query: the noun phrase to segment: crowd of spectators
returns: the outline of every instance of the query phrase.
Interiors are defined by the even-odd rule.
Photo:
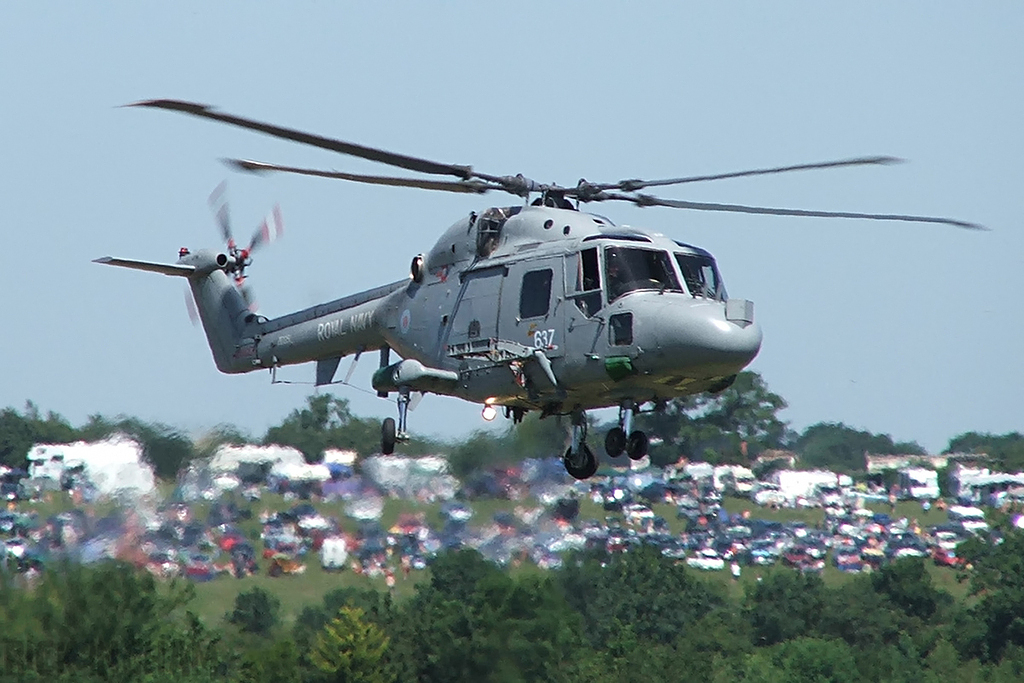
[[[891,559],[908,556],[927,557],[942,565],[957,565],[956,546],[969,535],[989,532],[981,509],[921,500],[922,516],[934,504],[949,514],[943,523],[923,525],[913,516],[896,516],[894,494],[834,475],[795,477],[810,484],[789,500],[780,492],[779,479],[758,481],[746,476],[724,476],[708,466],[607,470],[581,483],[569,478],[558,460],[526,460],[519,465],[480,471],[460,482],[448,473],[440,457],[416,459],[387,456],[311,469],[298,466],[290,470],[234,461],[230,470],[194,470],[184,477],[166,502],[150,494],[126,500],[81,504],[46,515],[55,500],[78,501],[75,486],[89,484],[72,478],[63,491],[36,492],[23,500],[16,489],[6,493],[8,509],[0,514],[0,539],[6,566],[30,575],[55,559],[90,562],[106,557],[126,559],[160,577],[184,576],[198,582],[265,572],[272,576],[301,574],[314,564],[318,571],[346,571],[384,578],[388,586],[428,566],[434,556],[447,549],[471,547],[498,564],[531,563],[543,568],[560,566],[568,551],[626,552],[642,543],[657,546],[662,554],[701,570],[728,571],[738,578],[746,567],[782,564],[807,572],[821,572],[830,563],[843,572],[871,571]],[[780,507],[814,511],[802,520],[778,513]],[[730,504],[732,496],[750,499]]]

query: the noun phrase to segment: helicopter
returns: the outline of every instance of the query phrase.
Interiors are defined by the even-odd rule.
[[[159,98],[126,105],[179,112],[429,176],[445,176],[455,179],[368,175],[294,167],[243,159],[224,160],[235,169],[255,173],[281,172],[380,185],[470,194],[502,192],[519,198],[520,204],[471,211],[448,228],[429,251],[413,256],[407,275],[396,281],[272,319],[256,314],[245,280],[253,253],[281,232],[280,212],[263,223],[245,248],[235,244],[224,203],[216,211],[227,251],[181,249],[174,264],[103,256],[95,262],[186,278],[218,371],[235,374],[314,362],[316,386],[332,384],[343,357],[378,351],[379,365],[370,382],[380,397],[397,396],[397,418],[386,417],[381,424],[381,453],[392,454],[397,444],[409,440],[408,414],[415,395],[434,393],[479,403],[484,419],[493,419],[500,408],[516,424],[531,410],[546,416],[568,416],[572,430],[562,462],[570,476],[585,480],[595,473],[599,463],[587,441],[587,410],[618,407],[618,422],[606,432],[604,447],[610,457],[644,458],[650,437],[633,427],[636,414],[647,407],[657,410],[681,395],[724,391],[759,352],[763,335],[750,300],[729,297],[714,256],[705,249],[643,229],[619,226],[603,216],[581,210],[582,205],[607,201],[695,210],[790,216],[921,222],[984,230],[977,224],[941,217],[786,209],[665,199],[639,192],[647,188],[808,170],[897,163],[899,158],[878,156],[656,180],[628,179],[610,183],[579,182],[574,186],[540,183],[521,175],[489,175],[467,166],[435,162],[232,115],[202,104]]]

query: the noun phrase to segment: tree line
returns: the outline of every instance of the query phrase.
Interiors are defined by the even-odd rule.
[[[559,570],[501,570],[470,549],[439,555],[413,596],[396,602],[387,592],[341,587],[304,609],[292,625],[281,623],[277,599],[257,586],[238,595],[233,610],[217,623],[205,624],[190,612],[192,593],[188,583],[158,584],[149,574],[120,563],[50,567],[28,589],[0,572],[0,681],[362,682],[387,683],[416,680],[425,683],[550,681],[559,682],[741,681],[770,683],[1019,681],[1024,673],[1024,574],[1017,569],[1024,552],[1024,534],[1006,525],[1002,544],[966,544],[961,550],[972,564],[969,597],[958,600],[936,585],[922,559],[906,558],[833,587],[817,576],[782,568],[769,572],[735,598],[723,583],[709,579],[647,547],[614,556],[596,552],[570,555]]]
[[[651,459],[658,466],[676,462],[680,457],[717,464],[749,464],[767,449],[795,451],[803,467],[825,468],[852,475],[864,472],[864,452],[879,454],[924,454],[924,450],[917,442],[897,442],[890,437],[835,422],[820,422],[796,433],[778,415],[788,405],[782,397],[772,392],[758,373],[742,371],[731,386],[716,394],[700,394],[679,398],[637,416],[636,425],[652,438]],[[222,443],[274,443],[296,447],[311,463],[319,459],[326,448],[351,449],[365,456],[379,451],[380,427],[378,420],[353,415],[347,400],[327,394],[309,395],[305,406],[296,409],[261,436],[248,435],[233,426],[222,426],[197,441],[173,426],[127,417],[90,416],[84,425],[76,428],[54,411],[43,414],[30,401],[21,412],[10,407],[0,411],[0,464],[23,468],[27,451],[34,443],[63,443],[79,440],[95,440],[120,432],[136,438],[159,478],[171,481],[191,460],[211,454]],[[461,439],[446,442],[419,437],[402,448],[405,454],[443,453],[447,455],[454,474],[464,476],[480,467],[516,463],[524,458],[558,456],[564,451],[567,428],[555,416],[542,420],[529,413],[523,422],[502,432],[477,431]],[[1024,435],[1016,432],[1000,435],[970,432],[951,437],[945,452],[987,452],[994,468],[1014,472],[1024,470]],[[610,425],[593,424],[593,434],[603,433]]]

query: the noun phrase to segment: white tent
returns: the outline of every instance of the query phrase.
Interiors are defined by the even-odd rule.
[[[333,449],[329,448],[324,450],[323,457],[323,464],[338,464],[352,467],[357,458],[357,453],[353,450],[349,450]]]
[[[235,472],[241,464],[296,465],[306,465],[301,452],[290,446],[270,445],[263,446],[255,445],[234,445],[226,444],[219,447],[211,459],[209,469],[214,472]]]
[[[273,465],[270,472],[271,476],[277,477],[294,481],[327,481],[330,477],[330,472],[326,465],[320,464],[308,464],[303,461],[301,463],[283,462],[279,462]]]
[[[447,500],[453,497],[458,486],[457,480],[448,473],[448,464],[446,459],[440,456],[424,456],[415,458],[392,455],[366,458],[363,462],[363,473],[366,478],[390,494],[405,497],[416,496],[425,492],[429,497]]]
[[[135,441],[122,435],[117,435],[95,443],[79,442],[68,444],[39,444],[32,447],[27,455],[30,477],[53,479],[58,482],[66,470],[81,467],[83,474],[100,495],[109,496],[123,493],[134,496],[152,493],[156,490],[155,479],[152,466],[142,460],[142,447]]]
[[[711,464],[704,462],[695,462],[685,465],[684,470],[684,475],[696,480],[712,479],[714,474],[714,468]]]
[[[847,476],[824,470],[778,470],[770,475],[770,481],[778,485],[781,493],[790,501],[794,501],[798,498],[807,498],[813,495],[819,486],[851,486],[852,480]]]

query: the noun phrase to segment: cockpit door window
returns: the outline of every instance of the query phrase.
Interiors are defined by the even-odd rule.
[[[613,246],[605,247],[605,271],[609,303],[629,292],[637,290],[682,291],[667,252],[653,250]]]
[[[575,281],[571,295],[576,306],[584,316],[590,317],[597,313],[602,306],[602,297],[600,289],[600,276],[598,264],[597,247],[583,250],[574,257],[570,256],[568,264],[575,260]],[[567,269],[570,273],[574,271]]]

